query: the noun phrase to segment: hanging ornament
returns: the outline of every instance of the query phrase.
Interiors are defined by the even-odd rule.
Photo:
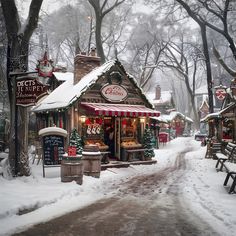
[[[40,61],[39,59],[38,62],[36,70],[38,71],[38,75],[41,77],[51,77],[54,70],[53,63],[53,61],[49,59],[48,58],[48,54],[46,50],[43,57]]]
[[[89,118],[85,120],[85,124],[88,125],[92,124],[91,123],[90,119]]]

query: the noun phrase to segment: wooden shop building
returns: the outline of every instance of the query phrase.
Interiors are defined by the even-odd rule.
[[[219,93],[216,89],[216,95],[222,100],[222,104],[220,109],[218,112],[212,113],[209,114],[202,119],[201,122],[205,122],[210,126],[215,128],[211,132],[211,135],[209,132],[209,137],[211,137],[216,140],[215,141],[227,144],[229,142],[236,142],[236,79],[235,79],[231,81],[231,84],[229,88],[219,88],[220,92]],[[222,90],[224,89],[225,91]]]
[[[74,64],[74,72],[70,76],[66,76],[65,81],[61,84],[46,97],[41,101],[31,110],[36,114],[38,130],[47,127],[56,126],[67,130],[69,135],[73,128],[76,128],[81,136],[84,144],[94,144],[98,145],[101,151],[109,151],[110,157],[116,160],[127,161],[127,155],[126,150],[131,149],[133,150],[142,148],[142,139],[145,127],[149,121],[149,117],[159,116],[160,112],[153,110],[152,105],[139,87],[135,79],[126,72],[122,64],[117,60],[112,60],[100,65],[100,59],[93,51],[90,55],[80,54],[75,57]],[[59,76],[63,76],[62,72]]]

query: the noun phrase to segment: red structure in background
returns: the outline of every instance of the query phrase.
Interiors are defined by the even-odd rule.
[[[160,132],[159,135],[159,143],[163,143],[163,145],[167,143],[169,140],[169,134],[164,132]]]

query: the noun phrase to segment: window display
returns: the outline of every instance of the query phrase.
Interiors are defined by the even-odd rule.
[[[85,121],[83,125],[83,132],[84,144],[87,145],[96,145],[98,146],[100,151],[105,151],[109,148],[108,147],[104,142],[104,139],[103,134],[104,136],[103,126],[103,122],[102,118],[96,117],[88,117]]]
[[[107,144],[106,146],[105,143],[100,139],[95,140],[97,139],[88,139],[86,140],[85,141],[85,145],[96,145],[98,146],[100,151],[106,151],[108,148]]]

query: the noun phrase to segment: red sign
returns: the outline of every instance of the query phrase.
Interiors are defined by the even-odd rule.
[[[168,133],[162,132],[160,133],[159,134],[159,142],[162,143],[166,143],[168,140]]]
[[[72,146],[69,146],[68,149],[68,156],[76,156],[76,147]]]
[[[216,93],[216,97],[220,100],[224,100],[224,99],[226,95],[226,90],[223,88],[218,88],[215,93]]]
[[[16,105],[26,106],[35,105],[39,98],[46,94],[47,94],[48,87],[39,82],[36,78],[32,77],[22,77],[19,79],[17,79],[16,86]]]
[[[107,84],[109,85],[105,85],[101,90],[101,93],[105,99],[109,100],[107,101],[118,102],[123,101],[127,98],[128,94],[127,90],[123,87],[117,84]]]

